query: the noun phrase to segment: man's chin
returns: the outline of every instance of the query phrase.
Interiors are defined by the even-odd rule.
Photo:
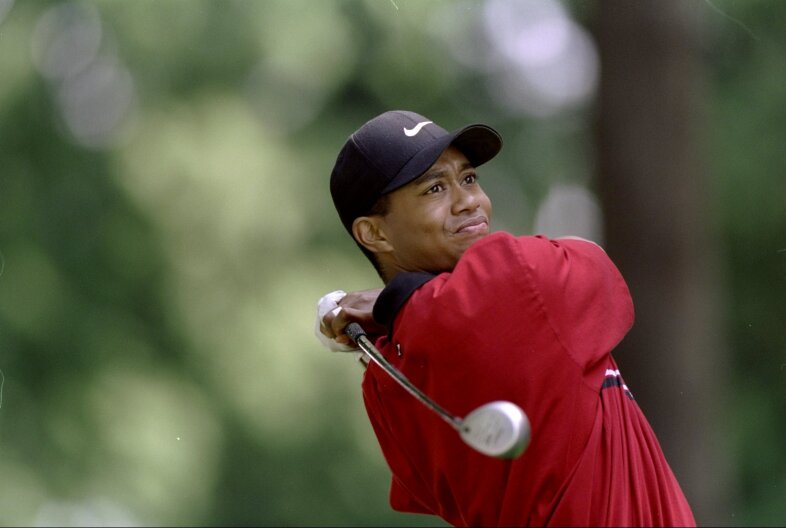
[[[464,234],[461,238],[459,246],[460,248],[460,256],[475,243],[490,234],[487,230],[484,232],[480,232],[469,234]]]
[[[471,232],[463,233],[462,234],[463,237],[466,238],[467,247],[477,241],[489,235],[490,234],[487,227],[484,229]]]

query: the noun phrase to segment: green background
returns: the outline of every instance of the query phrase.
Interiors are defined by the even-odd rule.
[[[161,0],[58,2],[0,0],[0,443],[0,525],[429,525],[440,520],[392,512],[387,504],[388,472],[363,410],[359,389],[362,371],[350,358],[322,350],[313,334],[316,299],[330,290],[378,287],[378,277],[340,227],[326,186],[335,156],[347,135],[373,115],[393,107],[416,110],[450,129],[478,120],[498,127],[506,141],[502,154],[480,174],[495,205],[494,227],[523,234],[540,231],[539,213],[555,185],[592,195],[592,118],[597,60],[589,28],[595,2],[546,2],[585,54],[587,94],[573,91],[560,100],[510,75],[512,59],[497,48],[508,10],[525,21],[532,2],[480,1],[257,1]],[[723,387],[729,405],[721,411],[729,426],[727,525],[781,525],[786,522],[786,179],[784,175],[784,1],[700,1],[706,113],[700,136],[710,172],[711,227],[721,244],[723,260],[723,324],[714,329],[729,350]],[[536,68],[558,49],[544,49],[524,64]]]

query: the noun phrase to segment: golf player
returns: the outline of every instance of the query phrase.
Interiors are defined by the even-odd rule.
[[[512,461],[492,458],[467,447],[451,427],[413,397],[373,362],[366,368],[361,388],[367,413],[392,475],[389,501],[395,510],[436,515],[456,526],[695,526],[693,515],[651,429],[610,353],[633,325],[634,309],[626,283],[603,249],[589,241],[571,237],[555,239],[490,231],[492,205],[478,178],[477,168],[494,157],[503,145],[498,132],[480,123],[449,132],[420,114],[390,110],[370,120],[350,136],[341,149],[331,175],[330,190],[340,220],[382,278],[384,289],[350,293],[334,292],[321,300],[317,319],[319,337],[334,350],[350,347],[344,328],[351,321],[360,322],[387,360],[427,395],[458,417],[490,401],[509,400],[526,411],[533,431],[527,452]]]

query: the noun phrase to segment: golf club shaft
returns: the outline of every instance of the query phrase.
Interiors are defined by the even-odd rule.
[[[405,389],[418,400],[440,416],[454,428],[459,431],[462,429],[463,420],[452,415],[431,399],[409,381],[403,374],[390,364],[371,342],[368,338],[360,325],[356,323],[350,323],[345,330],[347,334],[370,358],[385,371]]]

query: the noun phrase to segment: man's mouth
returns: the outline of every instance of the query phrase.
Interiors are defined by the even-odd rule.
[[[456,231],[456,234],[484,234],[488,232],[488,220],[484,217],[476,217],[463,222]]]

